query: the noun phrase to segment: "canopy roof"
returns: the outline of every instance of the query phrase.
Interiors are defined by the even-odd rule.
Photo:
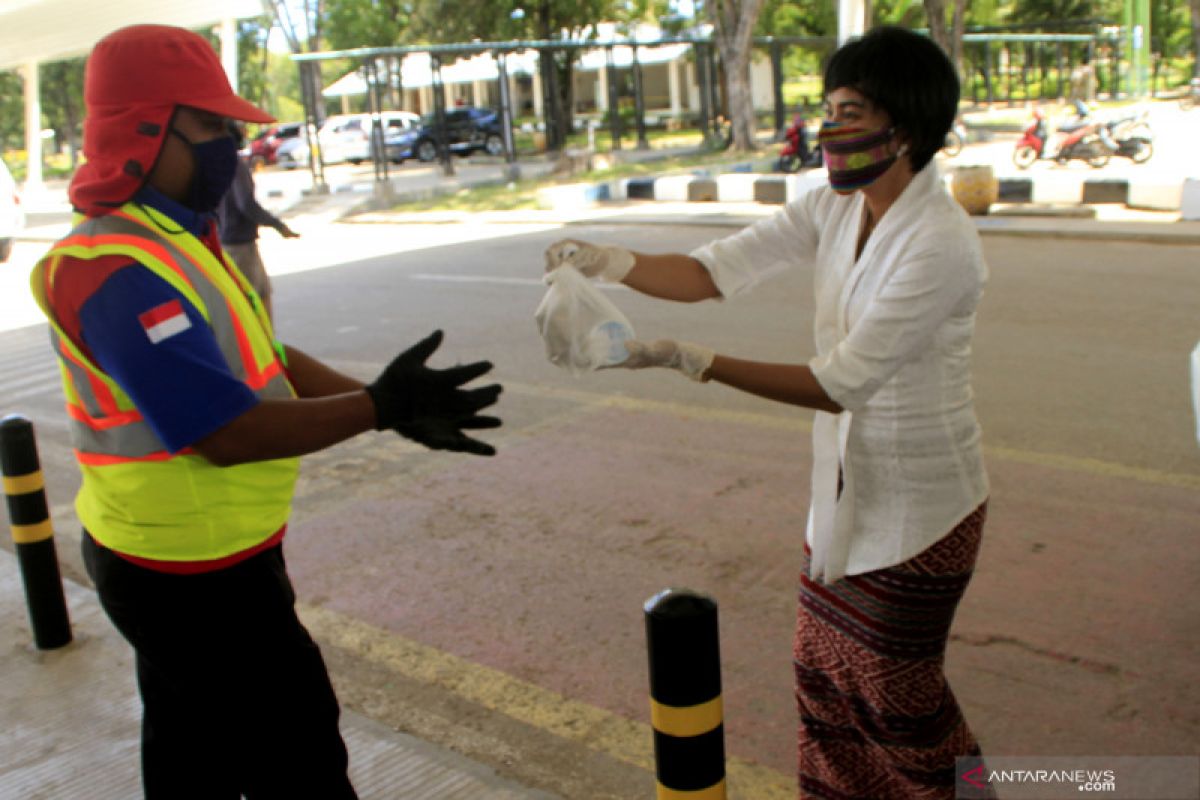
[[[0,4],[0,69],[11,69],[30,62],[47,62],[85,55],[101,37],[118,28],[139,23],[170,24],[192,29],[213,25],[224,19],[253,17],[265,13],[261,0],[3,0]]]
[[[496,80],[499,74],[497,63],[491,54],[483,53],[442,65],[442,81],[447,84],[467,83]],[[433,77],[430,53],[415,53],[404,56],[401,61],[401,83],[407,89],[414,89],[432,85]],[[327,97],[356,96],[365,93],[366,83],[360,70],[356,70],[343,76],[324,90],[323,95]],[[536,52],[527,51],[508,55],[506,67],[510,74],[531,74],[537,69]]]

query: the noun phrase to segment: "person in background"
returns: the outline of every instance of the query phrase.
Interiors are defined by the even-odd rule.
[[[769,363],[724,355],[698,344],[669,340],[627,342],[627,368],[671,368],[698,382],[714,381],[765,398],[815,410],[809,518],[803,553],[793,664],[799,713],[798,778],[800,798],[869,798],[873,800],[954,799],[957,758],[981,755],[946,679],[943,666],[951,623],[974,569],[982,538],[989,490],[970,378],[972,335],[987,273],[977,230],[946,190],[933,162],[955,118],[960,90],[956,71],[942,50],[928,38],[902,28],[880,27],[836,50],[824,74],[824,124],[818,135],[831,185],[812,190],[767,219],[687,254],[638,254],[623,247],[564,240],[547,248],[546,269],[571,263],[586,275],[620,283],[654,297],[686,302],[733,297],[788,269],[811,269],[815,277],[815,356],[804,363]]]
[[[197,33],[170,26],[136,25],[112,32],[93,47],[85,70],[85,162],[72,179],[68,194],[78,213],[75,227],[33,267],[30,287],[51,324],[51,340],[60,360],[70,431],[83,482],[76,498],[83,560],[105,613],[133,648],[142,703],[142,779],[147,800],[234,800],[238,798],[354,800],[347,751],[338,727],[339,707],[322,655],[297,615],[283,552],[300,458],[370,430],[393,432],[433,449],[492,455],[495,449],[463,432],[500,426],[499,419],[478,414],[497,400],[501,387],[462,388],[491,369],[488,361],[436,370],[425,364],[443,339],[440,330],[400,354],[368,385],[276,340],[272,325],[247,279],[223,257],[211,215],[233,179],[238,157],[228,120],[271,122],[271,116],[234,94],[213,47]]]
[[[217,208],[218,226],[222,246],[258,294],[270,317],[274,318],[272,307],[272,288],[258,249],[259,227],[271,227],[286,239],[300,236],[280,219],[261,206],[256,199],[254,180],[245,160],[239,158],[232,184]],[[245,146],[244,128],[239,122],[231,121],[230,132],[239,150]]]

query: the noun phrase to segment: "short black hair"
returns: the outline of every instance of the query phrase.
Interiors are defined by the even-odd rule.
[[[824,73],[824,95],[843,87],[853,88],[887,111],[897,129],[903,130],[909,138],[910,155],[914,171],[923,169],[943,145],[957,114],[960,86],[955,68],[941,48],[929,38],[904,28],[882,25],[844,44],[830,58]]]

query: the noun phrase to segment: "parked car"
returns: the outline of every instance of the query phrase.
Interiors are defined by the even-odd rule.
[[[0,262],[6,261],[11,253],[16,235],[24,228],[25,218],[20,199],[15,182],[5,164],[0,159]]]
[[[384,141],[386,158],[393,163],[400,164],[414,156],[414,147],[420,135],[420,129],[419,118],[412,114],[410,118],[407,114],[404,118],[387,117],[383,120],[384,126]]]
[[[318,131],[318,141],[321,148],[323,163],[331,164],[347,161],[353,164],[358,164],[371,158],[370,139],[373,115],[366,113],[337,115],[328,118]],[[421,119],[416,114],[402,111],[387,111],[381,113],[381,120],[385,131],[401,131],[416,127]]]
[[[460,107],[446,110],[446,144],[452,153],[466,155],[478,151],[483,151],[490,155],[496,156],[504,153],[504,140],[499,114],[494,110],[475,107]],[[422,120],[421,130],[412,151],[421,162],[429,162],[438,157],[435,115],[426,115]]]
[[[306,139],[303,135],[285,139],[274,152],[277,165],[286,170],[307,166],[309,162],[309,149]]]
[[[303,136],[303,123],[295,122],[275,125],[261,131],[248,145],[247,159],[252,169],[277,163],[277,150],[287,140]]]

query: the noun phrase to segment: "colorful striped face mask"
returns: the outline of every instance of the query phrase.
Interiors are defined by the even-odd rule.
[[[826,120],[819,132],[818,137],[831,186],[839,194],[849,194],[870,185],[890,168],[896,160],[897,154],[888,148],[896,132],[893,127],[866,129],[849,126]]]

